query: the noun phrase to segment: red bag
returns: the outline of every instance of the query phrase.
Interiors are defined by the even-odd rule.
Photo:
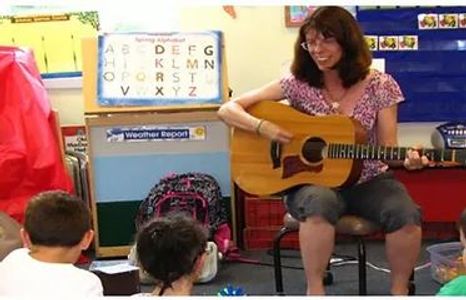
[[[0,211],[4,211],[19,222],[23,223],[25,206],[28,200],[37,193],[48,190],[57,189],[72,192],[72,182],[64,167],[59,148],[58,138],[55,129],[56,128],[47,93],[36,65],[32,51],[24,48],[8,47],[0,47]]]

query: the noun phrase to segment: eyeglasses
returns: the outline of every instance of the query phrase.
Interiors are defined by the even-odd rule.
[[[302,42],[300,45],[302,48],[303,49],[307,51],[309,51],[311,49],[311,45],[307,42]]]
[[[299,45],[305,50],[308,51],[316,48],[317,46],[326,47],[331,45],[337,43],[336,39],[333,37],[329,37],[325,38],[321,38],[311,42],[303,42]]]

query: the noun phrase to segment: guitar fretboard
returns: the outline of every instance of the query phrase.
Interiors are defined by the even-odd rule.
[[[329,144],[327,156],[328,158],[343,159],[353,159],[376,160],[404,160],[410,148],[404,147],[397,147],[377,145],[355,144],[357,145],[347,144]],[[418,149],[420,156],[425,155],[428,159],[436,162],[451,161],[455,161],[455,150],[449,149]]]

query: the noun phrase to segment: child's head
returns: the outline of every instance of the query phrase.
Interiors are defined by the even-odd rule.
[[[465,208],[462,213],[459,220],[459,226],[461,241],[464,247],[466,247],[466,208]]]
[[[462,213],[458,222],[460,234],[460,239],[464,249],[463,250],[463,263],[465,266],[466,268],[466,208],[465,208]]]
[[[139,232],[137,238],[137,255],[139,262],[143,269],[155,279],[157,285],[163,290],[171,286],[172,283],[184,276],[191,276],[190,279],[195,281],[201,272],[204,259],[204,255],[207,244],[207,233],[204,227],[194,219],[190,217],[182,215],[174,215],[161,218],[155,218],[146,223]]]
[[[65,247],[69,248],[80,245],[82,250],[87,248],[93,236],[91,226],[89,210],[83,201],[63,191],[49,191],[38,194],[31,199],[28,204],[25,213],[25,218],[23,238],[25,244],[32,246],[59,247]]]

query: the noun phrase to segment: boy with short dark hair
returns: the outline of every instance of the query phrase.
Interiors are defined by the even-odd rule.
[[[23,297],[82,297],[103,296],[103,288],[99,278],[89,271],[78,268],[73,265],[78,259],[82,251],[88,248],[94,236],[91,224],[89,211],[84,202],[69,194],[61,191],[51,191],[41,193],[32,198],[26,207],[24,228],[20,229],[24,247],[13,251],[0,263],[0,296]]]
[[[444,296],[466,296],[466,275],[460,275],[446,284],[442,287],[437,295]],[[466,269],[466,207],[462,213],[459,220],[458,224],[460,234],[460,238],[463,248],[462,258],[462,262]]]

